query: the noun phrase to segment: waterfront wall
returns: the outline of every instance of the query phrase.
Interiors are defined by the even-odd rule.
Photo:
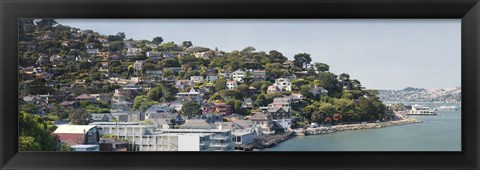
[[[375,123],[357,124],[337,125],[329,127],[327,127],[307,128],[306,130],[296,130],[296,135],[319,135],[331,133],[340,131],[353,130],[369,129],[380,128],[407,124],[418,123],[422,122],[422,121],[411,118],[407,118],[405,119],[395,121],[391,121]]]

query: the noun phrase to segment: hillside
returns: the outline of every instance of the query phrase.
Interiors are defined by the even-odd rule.
[[[461,87],[450,88],[430,89],[416,88],[408,87],[402,90],[378,90],[378,96],[381,101],[388,102],[461,102]]]

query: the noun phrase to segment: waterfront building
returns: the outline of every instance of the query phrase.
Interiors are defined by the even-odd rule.
[[[97,129],[95,125],[59,125],[55,131],[54,130],[53,135],[57,136],[60,141],[67,144],[72,145],[96,144],[98,143],[98,137],[97,139],[98,134]]]
[[[231,129],[234,136],[235,150],[238,151],[245,150],[245,149],[248,145],[258,141],[259,137],[256,130],[255,131],[255,126],[252,121],[248,120],[235,120],[232,122],[222,122],[224,123],[217,122],[217,124],[223,124],[223,128],[226,129]]]
[[[188,119],[184,124],[180,125],[179,129],[211,129],[215,128],[215,125],[207,123],[206,120],[200,119]]]
[[[144,119],[144,116],[141,115],[140,111],[127,111],[125,112],[112,112],[111,114],[114,119],[121,122],[139,122],[139,121]]]
[[[268,105],[268,112],[272,117],[275,120],[279,119],[290,118],[291,103],[292,99],[291,97],[277,97],[279,98],[274,98],[274,99],[272,103]]]
[[[108,122],[112,121],[113,115],[112,117],[111,113],[91,113],[91,117],[92,117],[91,121],[94,122]]]
[[[205,135],[205,138],[202,140],[209,141],[203,146],[205,146],[204,150],[221,151],[234,151],[234,140],[233,142],[234,135],[232,134],[232,130],[227,129],[223,129],[223,128],[224,127],[220,126],[218,128],[208,129],[169,129],[158,131],[158,133],[163,134],[170,134],[174,135],[181,136],[181,134],[194,134]]]
[[[125,139],[130,143],[138,146],[139,151],[233,151],[234,149],[233,136],[230,130],[220,128],[204,129],[164,129],[156,130],[156,125],[144,125],[137,123],[126,123],[104,122],[99,122],[91,124],[98,126],[100,135],[107,134],[111,134],[120,139]]]
[[[152,124],[156,126],[156,129],[168,129],[172,127],[172,125],[171,121],[167,118],[149,118],[144,121],[148,124]]]
[[[99,143],[99,150],[102,151],[128,151],[129,143],[124,141],[119,140],[114,138],[100,138]]]
[[[99,145],[74,145],[70,147],[73,150],[71,151],[78,152],[85,152],[100,151],[100,149]]]
[[[268,113],[258,112],[254,112],[253,115],[248,118],[248,120],[252,121],[253,124],[261,129],[261,133],[266,134],[271,134],[275,132],[271,129],[273,124],[273,121],[271,117]]]

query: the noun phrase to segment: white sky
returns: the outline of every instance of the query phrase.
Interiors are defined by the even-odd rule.
[[[253,46],[259,51],[277,50],[292,60],[295,54],[305,52],[311,54],[313,62],[322,62],[327,63],[335,74],[348,73],[351,78],[360,80],[363,85],[370,89],[402,89],[406,87],[431,88],[443,88],[460,86],[461,80],[461,42],[461,28],[460,19],[417,19],[407,20],[379,19],[375,20],[367,19],[354,20],[336,19],[275,20],[205,19],[113,19],[58,19],[59,24],[85,29],[91,29],[101,34],[108,35],[125,32],[127,38],[152,40],[153,37],[162,36],[165,42],[173,41],[179,43],[185,40],[191,41],[196,46],[202,46],[226,51],[241,50],[248,46]]]

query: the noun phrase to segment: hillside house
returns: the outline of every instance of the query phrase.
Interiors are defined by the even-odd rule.
[[[282,91],[292,91],[291,87],[292,85],[290,81],[291,80],[289,80],[285,78],[278,78],[280,79],[276,79],[275,82],[275,86],[279,87]]]
[[[237,82],[235,81],[230,81],[230,80],[226,82],[227,89],[231,90],[235,90],[238,86]]]

